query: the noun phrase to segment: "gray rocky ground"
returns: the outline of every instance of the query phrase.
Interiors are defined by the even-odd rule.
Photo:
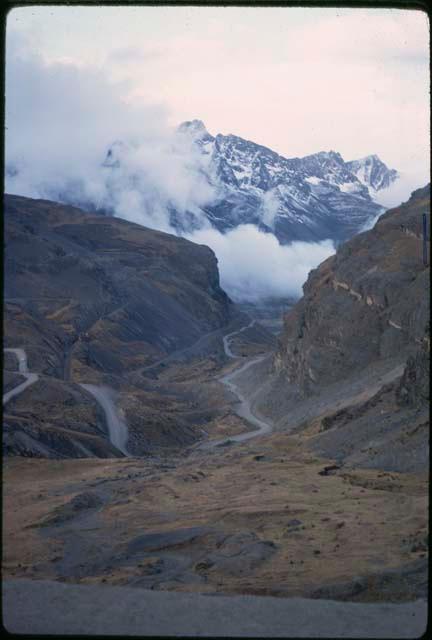
[[[69,585],[47,581],[9,580],[3,586],[4,627],[11,633],[24,634],[149,636],[236,637],[396,638],[419,638],[427,629],[427,603],[423,600],[402,604],[363,604],[294,598],[290,600],[249,596],[223,597],[174,593],[160,593],[123,587],[96,587]]]

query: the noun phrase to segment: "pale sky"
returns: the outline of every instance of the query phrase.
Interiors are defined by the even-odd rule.
[[[84,70],[97,70],[119,84],[122,97],[132,103],[160,106],[167,110],[169,124],[175,125],[186,119],[200,118],[211,133],[233,133],[270,147],[289,158],[334,148],[348,161],[375,152],[390,166],[400,170],[420,172],[427,182],[429,173],[429,29],[427,14],[417,10],[371,9],[241,7],[66,7],[17,7],[8,14],[7,45],[13,40],[36,53],[48,64],[60,62]]]

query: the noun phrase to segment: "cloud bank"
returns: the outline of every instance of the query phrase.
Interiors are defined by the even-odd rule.
[[[125,83],[110,82],[102,71],[86,67],[81,68],[69,63],[48,64],[40,57],[22,47],[16,38],[8,38],[6,78],[6,163],[9,170],[6,176],[6,190],[11,193],[64,201],[70,200],[71,194],[76,203],[110,211],[122,217],[162,230],[170,230],[169,211],[174,208],[180,217],[187,209],[198,215],[201,207],[214,198],[213,190],[200,170],[201,158],[187,139],[173,136],[173,131],[167,124],[167,113],[163,106],[128,103],[122,96],[128,95]],[[115,146],[116,154],[121,157],[121,166],[114,172],[112,167],[102,165],[112,143],[120,140],[125,144]]]
[[[380,204],[387,209],[395,207],[408,200],[411,194],[414,190],[424,186],[427,182],[429,178],[425,178],[418,173],[408,172],[401,172],[398,179],[387,189],[381,191],[376,194],[375,200]]]
[[[25,47],[19,38],[8,35],[6,93],[6,192],[73,203],[97,210],[105,210],[115,215],[146,226],[174,233],[170,216],[195,215],[194,224],[196,230],[187,236],[191,240],[211,247],[218,257],[222,285],[235,300],[256,300],[272,296],[298,296],[309,271],[334,251],[331,241],[316,244],[296,243],[288,247],[281,246],[273,235],[262,233],[252,225],[244,225],[224,235],[211,228],[201,208],[218,196],[203,172],[203,163],[208,162],[186,136],[179,136],[167,125],[167,111],[159,105],[131,104],[121,97],[128,94],[126,85],[109,81],[102,71],[65,62],[48,63]],[[263,218],[270,226],[277,209],[277,200],[270,192],[263,200]]]
[[[298,297],[302,295],[302,284],[306,281],[309,271],[335,252],[333,242],[329,240],[317,243],[295,242],[288,246],[280,245],[274,235],[260,232],[255,225],[248,224],[239,226],[223,235],[214,229],[199,230],[187,237],[195,242],[211,247],[218,257],[221,282],[222,287],[237,301],[255,302],[272,297]]]

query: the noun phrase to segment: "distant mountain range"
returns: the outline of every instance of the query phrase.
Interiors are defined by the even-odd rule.
[[[274,233],[281,243],[285,244],[296,240],[319,241],[328,238],[341,242],[359,232],[366,223],[385,210],[372,199],[377,192],[390,186],[398,177],[397,171],[390,169],[375,155],[347,162],[335,151],[321,152],[301,158],[286,158],[268,148],[234,135],[210,135],[201,119],[181,123],[176,134],[191,143],[203,155],[201,171],[215,191],[215,200],[201,210],[212,226],[223,233],[242,224],[254,224],[264,231]],[[196,213],[179,216],[173,208],[171,212],[171,224],[177,232],[186,232],[200,225]],[[127,150],[127,145],[117,142],[111,146],[102,166],[114,170],[119,167]]]
[[[367,222],[385,209],[372,200],[376,192],[391,185],[398,177],[397,171],[390,169],[374,154],[348,163],[335,151],[321,152],[301,158],[285,158],[268,148],[234,135],[210,135],[200,119],[180,124],[179,134],[192,136],[196,145],[209,157],[209,179],[218,189],[218,201],[213,205],[205,208],[205,212],[212,225],[222,232],[244,223],[254,223],[264,230],[273,232],[283,244],[296,240],[314,241],[329,238],[342,241],[358,233]]]
[[[90,212],[119,215],[116,203],[125,201],[121,190],[137,192],[137,201],[149,202],[150,217],[143,216],[144,224],[152,225],[152,209],[168,211],[170,227],[178,234],[188,233],[207,224],[224,233],[243,224],[254,224],[263,231],[273,233],[283,245],[297,240],[312,242],[329,239],[339,243],[353,236],[385,210],[375,199],[378,192],[388,188],[399,176],[397,171],[389,168],[375,155],[346,162],[337,151],[323,151],[300,158],[286,158],[268,148],[234,135],[211,135],[201,120],[194,120],[181,123],[172,140],[172,149],[175,157],[177,143],[184,174],[190,173],[192,184],[195,179],[211,196],[197,201],[207,203],[181,205],[160,194],[160,185],[152,183],[151,173],[146,166],[141,167],[136,155],[142,145],[138,140],[117,140],[110,145],[96,170],[105,185],[105,196],[97,202],[90,199],[87,188],[72,179],[62,187],[49,186],[49,175],[44,183],[42,196],[80,207]],[[6,164],[6,177],[12,179],[19,174],[19,168]],[[167,162],[166,173],[167,185],[175,183],[176,178]],[[193,202],[195,190],[192,185],[191,192]],[[128,217],[123,205],[122,216]],[[171,151],[169,146],[165,151],[169,155]],[[159,174],[157,180],[165,180]]]

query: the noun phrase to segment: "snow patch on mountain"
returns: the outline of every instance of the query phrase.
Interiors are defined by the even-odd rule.
[[[368,187],[372,196],[376,194],[380,190],[388,188],[399,176],[398,172],[394,169],[390,169],[381,161],[377,155],[373,154],[358,160],[354,160],[346,163],[349,169],[361,183]]]
[[[322,180],[319,178],[315,176],[309,176],[311,177],[306,177],[305,180],[307,182],[310,184],[316,185],[321,183]]]
[[[207,159],[207,165],[203,170],[215,191],[215,201],[205,208],[205,213],[212,226],[223,232],[242,224],[252,223],[266,231],[272,231],[282,243],[289,243],[297,240],[318,241],[329,238],[339,241],[347,239],[359,231],[367,221],[382,213],[383,207],[375,201],[376,192],[387,188],[398,176],[397,172],[387,168],[375,154],[358,161],[345,162],[340,153],[333,150],[320,152],[301,158],[286,158],[268,148],[232,134],[212,136],[200,120],[193,120],[181,124],[177,131],[178,135],[188,137]]]

